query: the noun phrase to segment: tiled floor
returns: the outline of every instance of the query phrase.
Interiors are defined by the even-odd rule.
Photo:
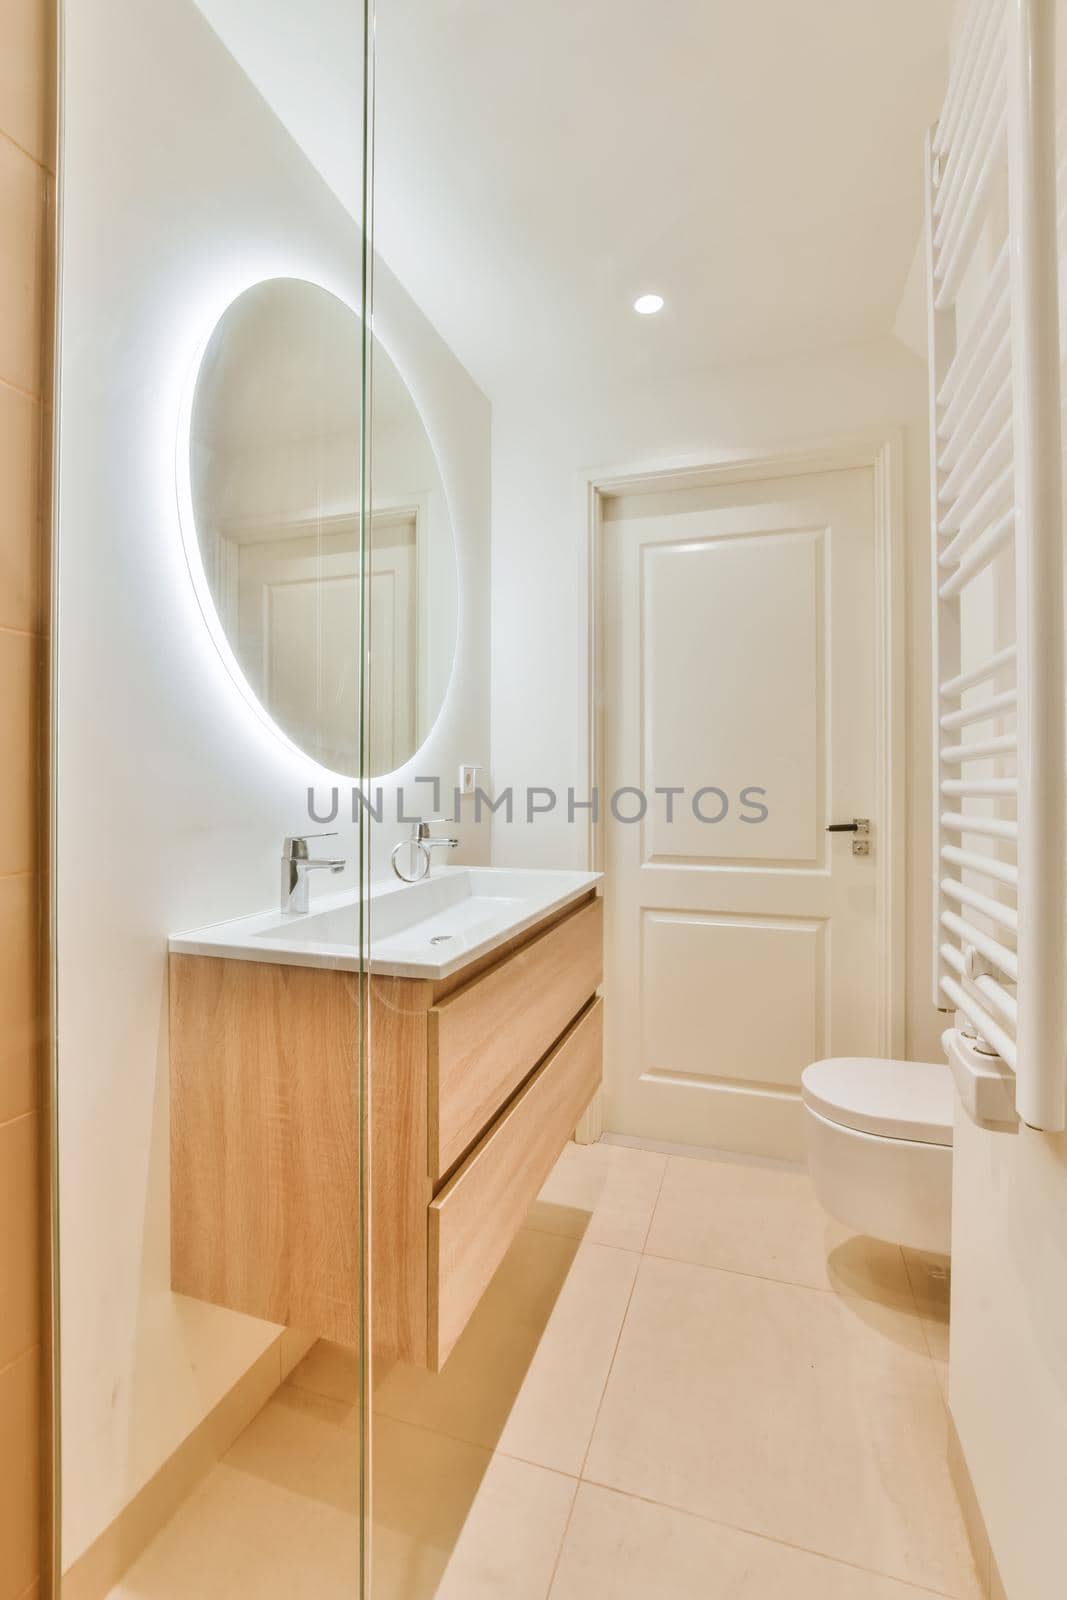
[[[850,1600],[907,1600],[931,1593],[971,1600],[980,1595],[946,1461],[947,1292],[942,1263],[848,1235],[824,1218],[803,1171],[743,1158],[693,1160],[604,1144],[567,1150],[441,1376],[396,1366],[376,1373],[374,1410],[374,1600]],[[320,1343],[128,1575],[114,1600],[349,1599],[355,1595],[356,1397],[354,1361],[343,1350]]]

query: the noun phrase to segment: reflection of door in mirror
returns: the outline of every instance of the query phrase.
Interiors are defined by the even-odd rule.
[[[351,641],[358,622],[358,518],[348,515],[331,519],[298,521],[224,540],[225,609],[229,634],[239,639],[239,655],[253,690],[273,718],[308,755],[333,771],[358,771],[357,657]]]
[[[334,772],[359,771],[356,658],[352,643],[358,623],[358,522],[354,516],[336,516],[226,536],[221,542],[221,583],[227,631],[240,640],[240,655],[254,692],[271,715],[306,753]],[[370,569],[371,702],[368,723],[370,771],[384,774],[403,764],[415,747],[418,722],[419,645],[417,624],[419,507],[405,506],[373,513]]]
[[[369,597],[370,635],[369,772],[379,776],[394,771],[407,760],[418,743],[417,736],[418,635],[417,622],[419,567],[417,508],[406,507],[372,513]]]

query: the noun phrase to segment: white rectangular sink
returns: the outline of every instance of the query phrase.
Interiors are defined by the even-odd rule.
[[[449,976],[561,908],[587,894],[601,879],[601,873],[559,870],[464,867],[435,867],[431,877],[415,884],[374,885],[364,903],[369,951],[367,966],[372,973],[435,980]],[[352,889],[311,902],[314,909],[304,914],[268,912],[213,925],[170,938],[172,952],[343,970],[360,970],[360,896]]]

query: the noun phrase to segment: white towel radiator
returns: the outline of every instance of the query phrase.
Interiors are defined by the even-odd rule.
[[[1067,1122],[1067,861],[1058,291],[1057,287],[1054,0],[971,0],[941,116],[927,140],[927,226],[933,518],[935,1002],[1015,1072],[1015,1108],[1021,1120],[1039,1129],[1062,1130]],[[980,657],[964,658],[960,649],[977,635],[988,641]]]

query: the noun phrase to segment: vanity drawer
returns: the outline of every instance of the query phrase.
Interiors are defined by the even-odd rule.
[[[591,900],[483,975],[428,1010],[429,1114],[429,1147],[431,1174],[438,1179],[462,1156],[597,988],[602,979],[602,900]]]
[[[443,1365],[599,1084],[602,1076],[603,1002],[598,998],[582,1013],[537,1072],[429,1207],[429,1366],[436,1371]]]

